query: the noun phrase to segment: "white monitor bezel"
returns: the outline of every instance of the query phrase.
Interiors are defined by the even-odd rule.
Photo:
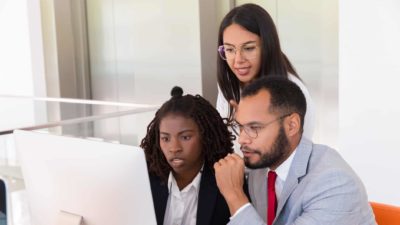
[[[32,225],[55,225],[60,211],[83,216],[83,225],[102,225],[117,224],[121,225],[140,224],[156,224],[149,179],[143,150],[137,147],[76,138],[61,136],[30,131],[14,131],[17,151],[21,166],[30,206]],[[88,195],[95,195],[90,199]]]

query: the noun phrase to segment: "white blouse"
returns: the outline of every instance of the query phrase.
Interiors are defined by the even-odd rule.
[[[198,173],[191,183],[181,190],[180,190],[174,177],[170,171],[168,182],[169,194],[166,209],[164,216],[164,221],[163,225],[196,225],[197,218],[198,198],[200,188],[201,176],[201,172]]]

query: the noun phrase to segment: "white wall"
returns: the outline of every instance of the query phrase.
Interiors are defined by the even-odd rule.
[[[0,95],[22,95],[31,96],[35,95],[39,96],[44,95],[46,91],[43,70],[43,61],[41,46],[41,33],[37,31],[40,30],[40,19],[39,0],[0,0]],[[28,101],[22,102],[12,99],[0,98],[1,105],[0,110],[0,130],[6,130],[22,124],[29,124],[34,123],[35,119],[47,115],[44,113],[34,114],[35,110],[39,112],[43,112],[43,110],[35,107],[34,103]],[[15,159],[13,151],[7,150],[7,138],[3,137],[0,141],[0,161],[5,158],[11,160]]]
[[[27,11],[27,2],[24,0],[0,0],[0,28],[1,32],[0,39],[0,94],[8,94],[33,95],[33,82],[31,70],[30,45],[29,38],[28,16]]]
[[[400,0],[355,0],[351,1],[341,0],[339,6],[339,112],[340,152],[361,177],[367,189],[370,200],[393,204],[400,206],[400,148],[399,144],[400,110],[400,103],[399,99],[400,93],[399,83],[400,79]]]
[[[0,94],[19,95],[45,95],[45,84],[43,70],[43,54],[41,48],[42,44],[40,29],[40,13],[39,0],[0,0],[0,28],[1,32],[0,39]]]

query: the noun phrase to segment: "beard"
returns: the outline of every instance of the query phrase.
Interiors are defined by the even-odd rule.
[[[251,169],[257,169],[270,167],[275,165],[279,165],[281,163],[285,160],[287,155],[289,152],[289,142],[285,133],[285,132],[282,125],[279,130],[279,133],[272,146],[269,151],[266,152],[268,153],[263,153],[259,150],[255,149],[251,149],[247,147],[243,147],[243,149],[252,151],[255,153],[260,155],[260,160],[254,163],[251,163],[247,157],[244,157],[245,166]]]

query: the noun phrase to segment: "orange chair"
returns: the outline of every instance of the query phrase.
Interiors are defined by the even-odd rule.
[[[400,225],[400,207],[379,203],[374,202],[370,202],[372,208],[375,216],[376,221],[378,225]]]

